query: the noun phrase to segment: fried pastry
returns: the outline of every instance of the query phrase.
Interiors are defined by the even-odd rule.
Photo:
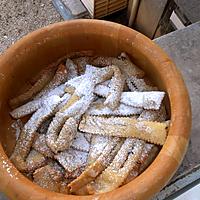
[[[50,148],[47,146],[46,142],[46,138],[45,134],[38,134],[36,137],[36,138],[32,146],[33,148],[34,149],[39,152],[46,157],[51,158],[53,158],[54,155]]]
[[[139,78],[132,76],[131,78],[130,76],[128,80],[127,78],[127,84],[128,86],[131,91],[141,91],[139,92],[146,91],[154,91],[158,90],[157,87],[150,85],[147,84],[144,79]]]
[[[148,110],[150,109],[154,110],[158,110],[159,109],[164,97],[165,93],[163,92],[154,91],[148,92],[140,92],[134,91],[136,92],[122,92],[120,102],[126,105],[127,105],[139,108],[143,108]],[[109,87],[102,85],[98,85],[95,89],[95,93],[100,96],[105,97],[108,95],[109,91]]]
[[[107,192],[117,188],[118,187],[122,184],[127,177],[133,166],[137,164],[138,159],[141,153],[143,145],[141,145],[145,142],[142,143],[136,139],[126,139],[114,159],[111,163],[100,175],[95,181],[90,184],[87,185],[88,190],[90,194]]]
[[[22,171],[26,170],[27,167],[25,163],[25,159],[27,156],[33,143],[36,136],[36,132],[37,130],[41,125],[44,121],[53,115],[56,109],[56,108],[60,101],[60,97],[56,96],[53,96],[49,102],[49,103],[44,105],[43,107],[36,111],[24,126],[23,130],[22,130],[19,138],[16,144],[13,154],[11,155],[11,159],[14,164]]]
[[[78,74],[80,75],[84,74],[86,68],[86,64],[87,66],[89,62],[90,64],[91,57],[85,56],[84,57],[80,57],[73,59],[73,61],[77,66],[78,70]]]
[[[75,137],[77,130],[77,123],[76,119],[79,119],[82,114],[86,111],[90,104],[93,100],[94,96],[83,96],[80,100],[70,106],[63,112],[62,110],[56,113],[56,114],[49,126],[46,136],[46,140],[47,144],[51,149],[55,153],[60,150],[64,150],[68,148],[69,146],[69,141],[64,139],[70,136],[71,134],[71,143],[74,136]],[[66,124],[65,125],[65,126],[62,125]]]
[[[127,106],[127,105],[121,103],[115,110],[112,110],[108,107],[104,105],[102,99],[100,99],[97,101],[92,103],[90,107],[86,113],[87,115],[104,116],[125,116],[136,115],[140,114],[143,110],[142,108],[136,108],[131,106]]]
[[[98,134],[108,136],[129,137],[135,137],[139,139],[142,139],[148,142],[155,144],[163,145],[165,141],[167,134],[168,123],[166,122],[162,123],[158,122],[144,121],[140,121],[133,118],[117,117],[112,117],[108,118],[92,116],[85,116],[80,123],[79,128],[80,131],[86,132],[94,134]]]
[[[13,118],[18,119],[23,117],[29,114],[31,114],[35,112],[37,110],[42,106],[43,102],[39,100],[35,100],[31,101],[11,111],[10,114]]]
[[[86,165],[88,153],[86,152],[76,150],[72,149],[69,149],[69,150],[64,151],[56,155],[55,156],[55,157],[62,166],[64,167],[65,171],[65,177],[70,177],[70,174],[74,172],[74,170],[80,169],[81,167],[85,167]]]
[[[61,183],[61,181],[57,181],[53,179],[50,173],[51,169],[52,170],[50,165],[46,165],[46,166],[40,168],[35,171],[33,175],[34,180],[32,181],[35,183],[42,187],[42,188],[47,189],[51,191],[58,192],[60,191]]]
[[[78,76],[78,68],[76,64],[70,59],[67,59],[65,64],[68,69],[68,80],[72,79]]]
[[[42,154],[37,151],[33,149],[33,151],[32,149],[26,159],[26,163],[28,172],[32,172],[38,168],[39,168],[45,165],[47,161],[47,160]]]
[[[144,149],[143,147],[142,153],[139,160],[138,165],[137,165],[134,167],[132,169],[124,183],[125,184],[131,181],[132,180],[148,166],[150,165],[150,164],[154,159],[158,153],[159,149],[156,145],[147,143],[145,144],[144,145]],[[164,106],[162,105],[160,109],[158,110],[144,110],[140,115],[138,118],[138,120],[156,121],[161,122],[166,120],[166,111]]]
[[[102,56],[97,57],[92,60],[91,59],[91,64],[95,66],[104,66],[115,65],[120,68],[120,69],[125,75],[130,76],[142,77],[144,76],[144,72],[140,69],[134,64],[131,61],[128,57],[127,55],[122,58],[124,59],[120,59],[112,57],[100,57]]]
[[[119,103],[120,98],[122,90],[123,90],[124,80],[122,75],[118,67],[112,65],[104,68],[99,69],[93,66],[87,65],[85,75],[81,76],[81,78],[76,79],[70,82],[69,80],[68,84],[76,88],[75,93],[79,96],[81,96],[87,94],[93,93],[96,85],[109,79],[112,77],[110,84],[109,90],[106,97],[105,104],[106,105],[112,109],[116,108],[116,107]]]
[[[127,54],[123,53],[117,58],[111,57],[94,57],[92,51],[84,51],[80,52],[74,52],[59,59],[48,68],[49,72],[42,78],[42,73],[31,81],[33,89],[28,90],[27,94],[16,105],[22,105],[9,113],[13,118],[18,119],[26,116],[27,122],[18,129],[19,134],[11,159],[12,161],[19,170],[40,186],[49,190],[62,193],[83,195],[94,194],[111,191],[122,185],[127,183],[143,172],[156,156],[159,150],[166,140],[169,123],[165,107],[162,103],[165,93],[159,90],[146,80],[144,72],[135,65],[131,61]]]
[[[46,98],[46,96],[29,102],[11,111],[10,114],[12,117],[16,119],[21,118],[25,116],[33,113],[39,109],[40,108],[44,106],[53,98],[62,96],[62,94],[60,94],[60,88],[61,87],[57,88],[51,92],[49,92],[49,94]],[[65,94],[61,99],[60,103],[61,102],[68,100],[70,96],[69,94]],[[64,91],[64,88],[63,89]]]
[[[104,105],[108,106],[109,108],[113,110],[118,107],[120,99],[124,86],[124,78],[121,73],[119,69],[119,68],[114,65],[111,65],[110,68],[112,68],[114,75],[111,80],[109,86],[110,86],[110,90],[106,99],[104,103]]]
[[[74,139],[71,145],[72,148],[78,150],[86,152],[89,152],[90,146],[90,145],[89,141],[85,138],[85,134],[81,132],[78,131],[75,137],[74,138]]]
[[[52,80],[43,88],[41,92],[38,93],[34,99],[37,99],[46,94],[50,91],[57,87],[58,86],[64,83],[67,79],[68,74],[66,66],[65,66],[62,64],[61,63],[58,67],[56,72]]]
[[[40,77],[37,81],[29,90],[22,94],[14,98],[9,101],[9,105],[13,108],[17,107],[25,103],[31,99],[39,92],[44,88],[46,84],[48,84],[53,77],[56,69],[53,67],[48,67],[42,71]]]
[[[92,135],[91,144],[88,157],[87,164],[88,166],[95,162],[97,159],[101,154],[106,146],[110,142],[110,138],[108,137],[103,136],[99,135]]]
[[[123,140],[122,140],[118,138],[110,138],[110,141],[106,146],[99,157],[97,159],[95,162],[88,166],[80,176],[69,184],[68,186],[70,193],[74,193],[78,190],[84,186],[88,183],[94,180],[108,165],[116,154],[120,148],[122,144]]]
[[[138,159],[137,162],[132,168],[129,173],[127,177],[124,181],[123,184],[125,184],[129,182],[138,176],[152,161],[156,156],[158,152],[158,147],[155,145],[147,143],[146,142],[145,144],[143,140],[142,142],[144,143],[143,147],[141,154]]]

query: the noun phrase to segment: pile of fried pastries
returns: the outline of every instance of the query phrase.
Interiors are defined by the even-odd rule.
[[[68,194],[82,195],[104,193],[115,189],[131,181],[147,168],[149,164],[153,161],[166,139],[169,125],[169,121],[163,101],[165,94],[152,84],[143,71],[132,62],[126,53],[122,53],[117,57],[94,56],[92,51],[83,51],[69,54],[55,62],[45,68],[29,81],[28,88],[22,93],[9,100],[9,104],[12,109],[10,114],[15,121],[12,125],[18,133],[16,136],[16,144],[10,159],[17,168],[22,173],[35,183],[48,190]]]

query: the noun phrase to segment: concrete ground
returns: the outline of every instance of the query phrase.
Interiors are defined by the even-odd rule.
[[[1,0],[0,3],[0,53],[4,51],[13,43],[20,38],[30,32],[44,26],[52,23],[61,21],[62,20],[60,16],[55,10],[51,2],[51,0]]]

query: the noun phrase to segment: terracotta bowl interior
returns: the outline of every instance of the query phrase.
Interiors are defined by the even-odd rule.
[[[7,103],[9,98],[14,96],[19,93],[22,88],[26,87],[28,80],[39,72],[43,68],[54,61],[70,52],[84,50],[93,50],[97,55],[116,56],[125,50],[131,57],[132,61],[145,71],[148,76],[160,90],[166,91],[168,95],[169,101],[168,107],[171,112],[172,122],[167,143],[165,148],[161,151],[159,155],[150,167],[138,178],[133,182],[115,191],[113,198],[117,198],[124,193],[126,197],[120,199],[127,199],[128,196],[140,198],[139,189],[143,183],[150,191],[144,191],[144,195],[148,197],[152,196],[155,192],[160,190],[174,173],[181,161],[187,146],[190,124],[190,107],[186,89],[179,73],[176,69],[174,65],[161,49],[143,35],[130,29],[117,24],[102,21],[78,20],[76,21],[61,23],[50,26],[30,34],[10,48],[0,59],[0,119],[1,123],[0,130],[0,140],[3,147],[0,152],[3,156],[3,149],[9,158],[15,144],[15,133],[11,127],[12,120],[9,115],[10,110]],[[37,194],[45,191],[47,196],[52,193],[52,198],[55,197],[55,194],[41,189],[36,186]],[[161,177],[154,181],[152,175],[159,176],[164,173],[166,177]],[[26,180],[27,187],[33,188],[33,184]],[[14,198],[13,194],[9,189],[5,189],[8,194]],[[186,118],[183,118],[181,113],[184,109],[186,112]],[[20,179],[24,180],[19,183],[23,185],[25,180],[20,174]],[[169,162],[166,166],[162,163],[165,159]],[[181,145],[175,145],[179,137]],[[177,101],[182,99],[179,106]],[[154,186],[151,186],[151,181],[153,181]],[[56,197],[63,197],[63,194]],[[146,176],[147,183],[144,182]],[[16,189],[15,193],[20,192]],[[178,152],[175,156],[174,152]]]

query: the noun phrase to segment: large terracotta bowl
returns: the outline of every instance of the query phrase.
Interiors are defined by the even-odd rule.
[[[55,200],[68,199],[72,200],[79,199],[110,199],[114,200],[141,199],[149,199],[163,188],[174,174],[180,164],[187,149],[191,124],[191,115],[189,97],[183,80],[179,72],[174,64],[165,53],[155,44],[145,36],[127,27],[114,23],[97,20],[73,20],[75,21],[63,22],[51,25],[38,30],[26,36],[11,47],[0,57],[0,139],[1,143],[0,148],[0,189],[11,199],[28,200],[26,199],[41,200]],[[117,56],[120,52],[124,51],[131,55],[132,60],[140,67],[141,67],[160,89],[166,91],[169,101],[169,106],[171,114],[171,123],[167,139],[159,154],[150,166],[144,172],[131,182],[113,191],[103,194],[87,196],[77,196],[60,194],[43,189],[30,181],[21,174],[8,159],[11,153],[15,143],[15,134],[10,127],[12,120],[9,115],[8,99],[19,91],[21,87],[25,85],[28,79],[38,73],[42,68],[70,52],[82,50],[93,50],[98,54],[110,56]]]

